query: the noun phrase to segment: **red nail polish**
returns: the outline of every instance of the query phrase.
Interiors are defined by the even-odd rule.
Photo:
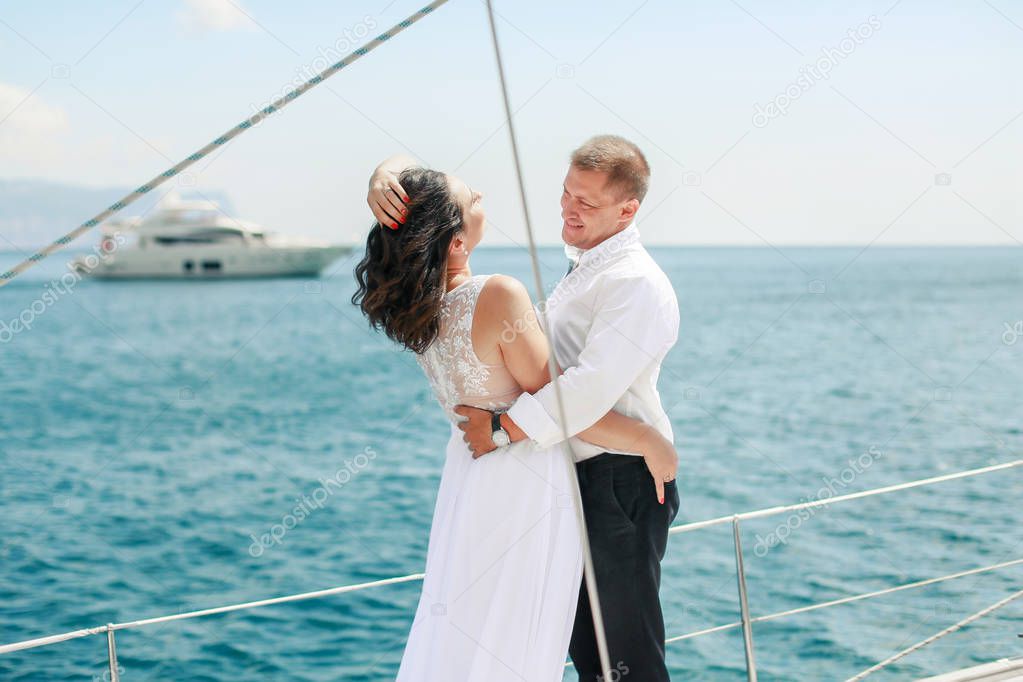
[[[662,504],[664,503],[664,498],[662,497],[660,498],[659,499],[659,503]]]
[[[398,224],[394,223],[391,224],[391,229],[396,230],[398,229]]]

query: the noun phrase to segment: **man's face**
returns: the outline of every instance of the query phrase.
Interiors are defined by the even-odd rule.
[[[579,169],[571,165],[565,179],[561,201],[563,223],[562,238],[566,244],[582,249],[591,249],[619,231],[631,222],[639,206],[638,200],[621,196],[620,192],[606,188],[607,172]]]

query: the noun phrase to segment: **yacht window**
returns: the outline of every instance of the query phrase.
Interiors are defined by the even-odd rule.
[[[240,230],[232,228],[207,228],[194,231],[188,234],[180,235],[164,235],[153,237],[154,241],[162,245],[185,244],[205,244],[230,241],[244,241],[244,235]]]

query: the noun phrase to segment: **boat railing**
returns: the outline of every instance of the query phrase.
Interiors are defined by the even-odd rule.
[[[756,624],[926,586],[1023,564],[1023,556],[936,577],[892,586],[882,589],[759,616],[751,616],[747,591],[741,527],[743,521],[814,509],[863,498],[892,493],[1023,467],[1023,458],[998,464],[873,489],[794,504],[772,507],[673,526],[669,531],[670,536],[727,524],[732,525],[739,603],[739,620],[666,638],[666,644],[735,629],[741,629],[745,648],[747,678],[752,682],[757,680],[752,626]],[[225,613],[344,594],[424,579],[424,573],[407,575],[266,599],[143,619],[102,625],[0,645],[0,655],[46,646],[79,638],[105,634],[107,641],[107,657],[110,681],[118,682],[119,674],[115,633],[120,630],[128,630],[173,621],[207,617]],[[986,609],[850,679],[858,680],[884,665],[994,610],[1023,595],[1020,591]]]

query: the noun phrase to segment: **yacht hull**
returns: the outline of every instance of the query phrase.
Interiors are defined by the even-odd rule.
[[[94,279],[213,279],[271,277],[317,276],[330,264],[351,251],[350,246],[273,247],[254,247],[235,245],[205,245],[199,246],[181,245],[142,249],[126,249],[110,254],[101,259],[95,256],[77,258],[72,262],[77,272]]]

